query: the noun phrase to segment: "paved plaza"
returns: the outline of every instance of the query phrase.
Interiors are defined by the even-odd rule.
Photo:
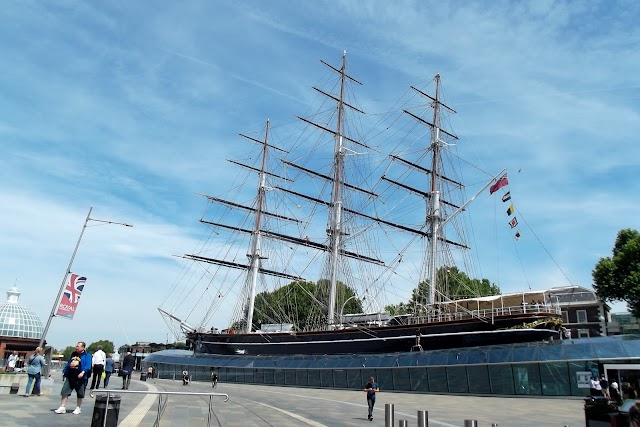
[[[193,383],[184,387],[181,381],[163,380],[139,381],[139,375],[132,381],[130,391],[164,391],[202,393],[216,392],[228,394],[229,401],[217,396],[212,398],[213,412],[209,417],[209,397],[202,395],[169,395],[159,426],[223,426],[227,427],[294,426],[332,427],[337,426],[385,426],[385,404],[394,403],[396,425],[403,419],[408,420],[408,426],[417,426],[417,410],[428,410],[429,426],[462,427],[465,419],[476,419],[480,427],[490,427],[494,424],[500,427],[516,426],[521,427],[576,427],[584,425],[583,399],[558,398],[484,397],[379,392],[372,422],[367,421],[366,394],[358,390],[335,390],[220,383],[215,390],[207,383]],[[91,425],[95,399],[87,397],[83,403],[81,415],[71,414],[75,406],[75,396],[70,397],[67,407],[67,414],[59,415],[52,412],[58,407],[61,383],[58,378],[40,397],[5,394],[0,395],[0,426],[43,426],[62,427]],[[152,393],[121,394],[119,426],[152,426],[156,420],[158,408],[158,396]],[[121,380],[116,377],[110,382],[115,394],[119,391]]]

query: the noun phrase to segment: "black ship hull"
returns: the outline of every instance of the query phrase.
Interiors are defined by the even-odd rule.
[[[193,345],[196,353],[233,355],[345,354],[406,352],[414,350],[427,350],[540,341],[558,336],[558,326],[560,319],[556,313],[531,313],[496,317],[491,322],[475,318],[469,318],[443,322],[410,324],[313,332],[293,333],[284,332],[276,333],[227,334],[193,333],[186,334]]]

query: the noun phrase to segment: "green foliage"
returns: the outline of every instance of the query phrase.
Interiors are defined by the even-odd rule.
[[[75,346],[67,346],[62,352],[62,353],[64,356],[64,360],[68,360],[71,355],[74,350],[75,352]]]
[[[296,281],[271,292],[263,292],[256,295],[253,322],[254,329],[259,329],[261,324],[274,323],[293,323],[296,330],[304,330],[306,324],[318,311],[318,306],[326,303],[329,294],[330,282],[325,279],[321,279],[317,283],[301,281]],[[336,315],[358,313],[362,312],[362,301],[356,297],[354,291],[345,284],[338,282],[336,290]],[[243,322],[237,322],[232,325],[232,329],[240,329],[244,326]],[[341,314],[342,306],[346,301],[345,309]],[[322,309],[326,314],[326,308]]]
[[[622,300],[627,302],[629,311],[636,317],[640,317],[640,231],[629,229],[624,229],[619,231],[614,245],[612,257],[601,258],[592,272],[595,290],[599,297],[606,301]]]
[[[436,277],[438,284],[438,291],[435,298],[438,299],[438,293],[446,295],[450,300],[473,298],[500,294],[501,290],[497,285],[493,284],[487,279],[471,279],[463,272],[456,267],[442,267],[436,272]],[[412,313],[416,312],[422,304],[425,304],[428,299],[429,287],[429,280],[424,280],[412,291],[412,295],[409,302],[386,306],[385,309],[392,315],[398,315]]]
[[[114,353],[114,345],[112,341],[104,340],[99,340],[88,345],[87,349],[91,354],[95,353],[98,349],[99,346],[101,346],[103,351],[108,355],[109,354]]]

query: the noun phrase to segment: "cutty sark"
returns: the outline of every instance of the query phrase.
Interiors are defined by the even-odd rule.
[[[269,355],[290,354],[379,353],[535,341],[556,337],[561,323],[560,310],[551,293],[537,292],[473,297],[475,290],[454,281],[467,276],[454,265],[468,266],[469,234],[464,231],[469,204],[506,173],[488,176],[470,198],[466,198],[461,176],[453,166],[457,156],[452,152],[458,137],[444,126],[453,109],[442,102],[440,76],[434,77],[434,94],[410,87],[420,104],[406,103],[398,109],[398,117],[384,114],[377,122],[378,130],[362,132],[362,122],[347,120],[347,116],[364,114],[356,101],[351,99],[352,87],[361,84],[346,73],[346,53],[339,68],[323,63],[337,78],[332,89],[314,88],[324,101],[316,115],[298,118],[304,130],[287,138],[292,142],[287,151],[272,144],[269,120],[260,136],[241,135],[259,149],[251,158],[258,163],[231,161],[252,177],[254,191],[251,203],[245,204],[237,200],[248,199],[239,182],[232,185],[235,199],[205,196],[221,216],[217,220],[202,219],[212,233],[199,252],[183,256],[199,269],[198,273],[185,272],[184,277],[196,277],[200,290],[187,292],[196,295],[202,318],[192,322],[196,312],[191,309],[186,317],[177,314],[187,303],[180,297],[171,298],[174,307],[159,309],[169,325],[185,335],[197,353]],[[384,310],[379,301],[388,293],[398,295],[404,281],[415,288],[410,302],[391,313]],[[232,319],[221,331],[204,326],[223,321],[214,315],[234,297],[238,297]],[[408,124],[385,136],[395,142],[374,144],[379,136],[400,122],[400,115]],[[376,161],[384,147],[396,145],[383,164]],[[310,154],[298,154],[304,147]]]

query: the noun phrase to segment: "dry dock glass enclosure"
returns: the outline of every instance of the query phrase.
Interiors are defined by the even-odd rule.
[[[589,387],[584,382],[584,377],[594,374],[606,375],[620,382],[637,383],[640,378],[640,336],[629,335],[544,342],[403,353],[352,355],[232,356],[194,354],[184,350],[166,350],[150,354],[143,360],[143,371],[150,365],[155,368],[159,378],[180,378],[183,369],[188,369],[193,381],[210,381],[212,368],[216,370],[220,382],[267,384],[302,387],[352,389],[360,389],[370,376],[375,376],[381,388],[387,391],[400,391],[486,395],[569,396],[589,396]]]

